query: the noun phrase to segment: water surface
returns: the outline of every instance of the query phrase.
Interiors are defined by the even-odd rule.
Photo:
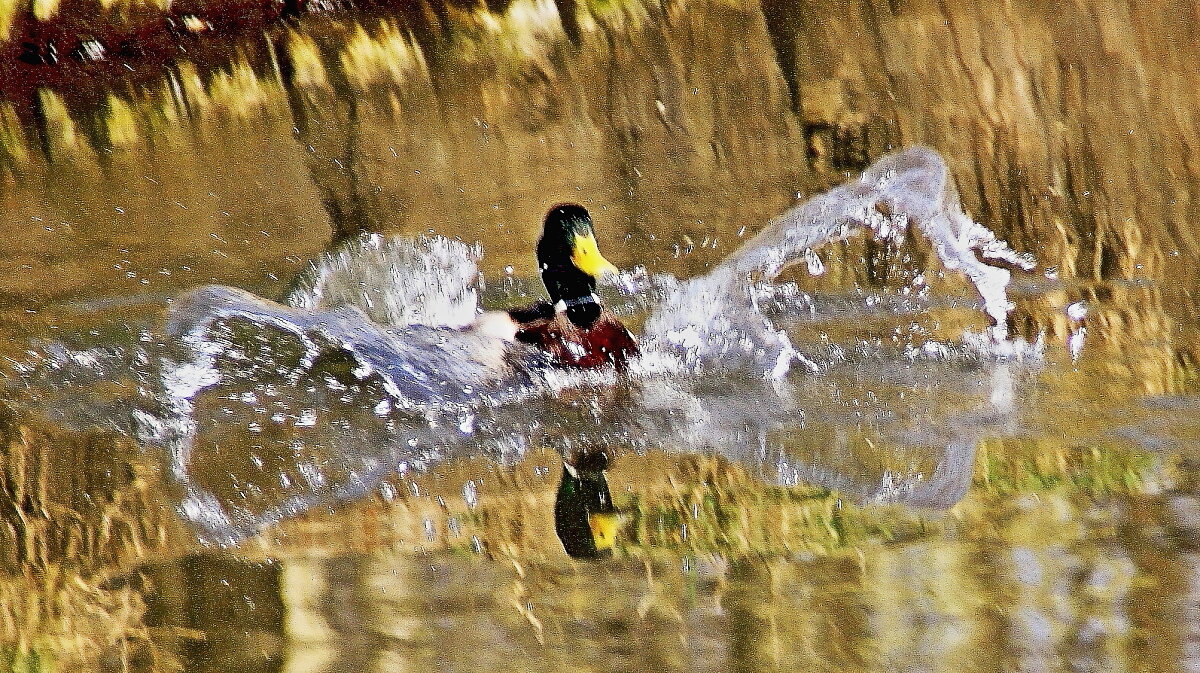
[[[459,12],[443,33],[404,13],[311,16],[230,48],[224,59],[175,63],[153,82],[39,92],[34,102],[0,103],[0,221],[11,244],[0,256],[0,353],[5,359],[0,660],[39,670],[660,670],[1194,670],[1199,664],[1197,534],[1196,240],[1187,214],[1196,192],[1194,94],[1183,74],[1195,55],[1186,11],[1087,3],[1050,13],[1034,5],[903,3],[840,6],[600,4],[581,9],[579,44],[567,38],[552,5],[515,2],[503,13]],[[205,545],[214,531],[185,522],[168,452],[146,438],[146,419],[162,416],[162,363],[181,356],[164,329],[171,299],[213,282],[279,301],[304,286],[308,265],[375,232],[385,236],[437,235],[477,245],[484,307],[538,296],[532,248],[546,208],[569,199],[593,210],[602,249],[621,268],[645,267],[646,278],[698,278],[796,201],[848,180],[889,151],[921,143],[946,157],[966,210],[1039,264],[1014,278],[1010,336],[1031,345],[1007,355],[974,346],[989,324],[969,286],[915,236],[886,243],[864,236],[824,247],[761,292],[759,305],[808,362],[774,384],[739,368],[702,376],[644,373],[627,381],[577,381],[515,404],[472,409],[433,429],[385,403],[387,391],[347,375],[347,362],[327,361],[297,380],[272,371],[293,346],[233,323],[227,342],[258,350],[197,402],[196,483],[255,514],[254,537],[229,548]],[[618,452],[609,483],[627,517],[614,559],[586,565],[566,559],[550,520],[562,449],[597,442]],[[605,294],[636,327],[648,309],[612,287]]]

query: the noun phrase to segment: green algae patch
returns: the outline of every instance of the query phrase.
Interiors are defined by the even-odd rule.
[[[1058,489],[1093,496],[1128,493],[1156,493],[1175,481],[1177,458],[1126,448],[1091,445],[1081,446],[1063,446],[1036,440],[989,440],[981,443],[976,460],[973,490],[999,496],[1034,493]]]
[[[49,673],[55,670],[53,655],[44,653],[38,650],[23,650],[16,648],[6,648],[0,647],[0,670],[9,671],[13,673]]]
[[[617,546],[622,554],[638,555],[647,553],[800,554],[826,554],[863,545],[911,540],[938,528],[926,514],[906,507],[886,505],[857,506],[836,491],[805,484],[789,487],[764,485],[725,460],[714,458],[680,459],[680,472],[689,475],[668,475],[666,485],[654,485],[638,492],[613,497],[625,520]]]

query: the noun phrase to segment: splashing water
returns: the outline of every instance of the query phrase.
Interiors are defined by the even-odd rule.
[[[189,294],[173,306],[167,331],[205,352],[204,334],[214,321],[239,317],[296,336],[305,351],[297,366],[307,368],[324,348],[341,348],[356,360],[358,377],[380,374],[397,402],[405,406],[478,401],[495,393],[496,386],[521,371],[504,354],[512,349],[493,337],[466,329],[478,312],[478,249],[436,236],[410,241],[368,235],[321,257],[300,279],[284,307],[232,288],[208,287]],[[854,182],[830,190],[781,215],[708,274],[682,282],[668,276],[654,276],[655,294],[661,297],[646,320],[643,349],[652,356],[672,352],[694,370],[754,365],[768,378],[782,378],[798,356],[786,334],[774,326],[758,305],[757,279],[773,280],[786,268],[803,260],[811,265],[815,248],[865,230],[885,239],[902,234],[913,223],[931,243],[946,268],[961,271],[975,287],[993,324],[989,335],[997,344],[1006,338],[1008,270],[982,260],[991,260],[1031,270],[1033,259],[1017,253],[963,213],[943,159],[932,150],[918,146],[881,159]],[[188,398],[199,389],[184,385],[176,397]],[[646,290],[648,283],[626,285],[626,291]]]
[[[709,274],[679,284],[646,322],[645,337],[653,348],[676,351],[693,368],[707,361],[750,364],[772,379],[784,376],[797,355],[787,335],[770,324],[759,309],[751,280],[757,274],[770,281],[794,263],[811,262],[813,249],[865,229],[883,240],[900,235],[912,224],[929,240],[945,268],[961,271],[978,291],[984,311],[992,321],[990,340],[1000,346],[1007,338],[1006,317],[1012,306],[1006,294],[1011,272],[983,260],[992,260],[1030,271],[1034,265],[1032,258],[1015,252],[983,226],[964,214],[944,160],[930,148],[914,147],[880,159],[857,180],[810,199],[775,219]]]
[[[478,249],[437,236],[408,241],[369,235],[344,242],[302,273],[283,306],[235,288],[209,285],[187,293],[172,304],[167,325],[167,338],[185,347],[183,357],[163,357],[161,409],[135,412],[141,440],[167,448],[169,473],[182,489],[180,510],[212,543],[231,544],[273,522],[330,499],[343,500],[361,496],[400,465],[419,466],[473,434],[473,420],[479,407],[508,404],[546,386],[535,380],[537,353],[510,352],[502,340],[464,327],[475,318],[479,292]],[[203,441],[202,420],[216,414],[226,442],[245,446],[246,460],[233,459],[211,441]],[[233,428],[246,431],[232,439]]]
[[[189,293],[175,303],[167,327],[168,335],[192,344],[199,358],[190,364],[196,368],[212,370],[215,355],[225,350],[207,338],[213,323],[241,319],[294,339],[300,349],[299,358],[284,367],[291,379],[310,369],[320,356],[331,351],[342,351],[354,360],[353,376],[360,381],[377,375],[396,404],[406,407],[449,408],[484,400],[501,402],[506,392],[518,390],[518,377],[525,369],[518,366],[519,359],[508,357],[504,341],[476,331],[418,324],[390,327],[373,322],[360,308],[348,305],[325,311],[294,309],[259,298],[247,292],[222,286],[208,286]],[[186,399],[217,380],[210,371],[167,384],[176,397]]]
[[[481,255],[481,248],[440,237],[422,237],[414,241],[369,234],[346,242],[308,267],[300,276],[284,302],[290,307],[311,310],[330,309],[345,305],[358,307],[376,323],[392,326],[421,325],[459,327],[467,326],[475,319],[478,302],[480,276],[476,264]]]
[[[173,303],[167,335],[186,345],[189,356],[165,361],[162,378],[167,413],[139,415],[143,439],[169,448],[170,473],[184,488],[181,511],[215,542],[229,543],[323,500],[358,497],[389,472],[444,460],[456,446],[499,455],[535,444],[537,433],[556,432],[554,443],[593,442],[639,447],[662,445],[721,451],[739,459],[767,460],[747,453],[747,437],[759,437],[764,448],[771,428],[787,428],[804,416],[787,376],[797,360],[814,373],[819,366],[799,353],[759,302],[780,292],[768,283],[793,263],[813,264],[814,248],[864,230],[886,241],[913,226],[930,241],[945,267],[961,271],[977,290],[992,324],[990,343],[1004,344],[1009,272],[989,260],[1028,269],[1033,265],[963,213],[941,158],[931,150],[916,147],[881,159],[858,180],[822,194],[781,215],[706,276],[683,281],[664,275],[624,274],[617,285],[647,310],[641,359],[633,369],[635,410],[616,419],[578,413],[556,403],[556,390],[611,387],[613,374],[564,372],[548,368],[538,353],[470,328],[479,300],[478,248],[436,237],[408,241],[372,235],[348,241],[310,266],[282,305],[233,288],[214,286],[197,289]],[[785,481],[802,470],[808,479],[869,499],[948,505],[960,494],[973,454],[973,432],[945,438],[946,459],[927,481],[889,476],[874,486],[817,466],[779,458],[776,478]],[[234,485],[221,490],[208,482],[233,477],[220,450],[200,448],[201,416],[224,413],[220,427],[238,418],[251,434],[228,444],[258,447]],[[258,439],[273,427],[282,463]],[[770,393],[748,388],[753,380],[771,382]]]

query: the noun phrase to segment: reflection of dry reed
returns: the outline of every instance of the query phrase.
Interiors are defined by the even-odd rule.
[[[136,450],[126,439],[113,435],[55,431],[49,433],[19,423],[6,413],[7,418],[0,419],[0,441],[5,448],[0,460],[4,478],[0,485],[3,520],[0,526],[0,547],[9,551],[0,561],[0,567],[10,571],[29,566],[44,566],[65,558],[81,560],[90,568],[124,564],[166,544],[171,517],[155,499],[159,496],[139,473],[143,468],[130,461]]]
[[[974,494],[938,524],[946,533],[881,545],[877,539],[827,556],[786,549],[707,551],[668,541],[671,551],[626,548],[614,561],[573,564],[529,548],[491,562],[463,552],[448,536],[449,551],[438,541],[423,542],[426,552],[407,553],[407,544],[360,548],[348,557],[357,565],[356,573],[328,560],[326,553],[305,545],[291,550],[297,559],[282,564],[288,568],[281,588],[291,616],[288,638],[303,652],[320,652],[327,660],[361,649],[346,642],[367,639],[370,655],[381,661],[406,660],[415,670],[442,667],[460,671],[486,667],[492,652],[535,657],[545,670],[592,670],[589,664],[602,658],[610,666],[601,670],[875,670],[913,661],[925,671],[977,669],[980,657],[997,658],[1000,670],[1017,669],[1017,662],[1061,657],[1065,651],[1121,663],[1140,661],[1148,650],[1174,662],[1190,628],[1180,626],[1177,611],[1162,608],[1189,600],[1179,551],[1142,549],[1141,524],[1155,519],[1133,492],[1155,486],[1141,479],[1130,482],[1120,476],[1134,473],[1147,457],[1003,442],[989,445]],[[630,485],[638,496],[687,514],[697,492],[718,491],[731,507],[735,501],[749,509],[770,498],[770,493],[738,497],[744,480],[713,460],[651,454],[613,475],[618,492]],[[504,514],[495,501],[498,491],[480,501],[495,526]],[[350,631],[338,620],[345,613],[367,616]],[[453,516],[464,506],[445,497],[446,510]],[[1018,637],[1032,627],[1045,636],[1035,640]],[[446,486],[465,475],[445,472]],[[286,547],[273,548],[286,559],[294,558]],[[457,647],[442,647],[448,633]]]
[[[322,16],[241,46],[222,63],[176,63],[161,81],[90,96],[42,90],[34,117],[0,106],[0,172],[35,170],[45,158],[110,161],[112,149],[138,150],[171,129],[255,125],[267,118],[297,130],[305,168],[319,195],[309,210],[327,212],[336,233],[383,227],[479,238],[481,229],[535,226],[545,201],[572,195],[579,184],[608,206],[621,229],[605,227],[601,235],[651,241],[664,269],[693,274],[733,249],[740,232],[783,210],[795,192],[809,193],[843,179],[892,147],[917,143],[932,145],[948,158],[967,209],[1064,280],[1167,279],[1195,283],[1191,261],[1200,250],[1188,218],[1200,182],[1187,139],[1196,136],[1193,94],[1178,77],[1195,58],[1193,40],[1163,52],[1158,36],[1180,34],[1196,17],[1110,10],[1106,3],[1085,3],[1060,16],[1027,2],[998,8],[982,3],[844,8],[836,3],[712,3],[698,6],[596,3],[580,9],[580,48],[572,48],[550,3],[518,0],[501,13],[450,8],[437,14],[441,33],[408,14],[332,20]],[[843,285],[906,280],[900,272],[928,261],[919,251],[854,241],[826,264],[828,282]],[[491,241],[489,260],[526,259],[521,235]],[[1162,307],[1144,306],[1150,324],[1158,323]],[[211,151],[202,140],[188,151],[202,157]]]
[[[788,175],[802,192],[856,169],[893,146],[930,143],[948,157],[969,209],[1070,278],[1155,277],[1176,250],[1189,259],[1198,249],[1186,216],[1198,185],[1187,139],[1195,135],[1192,94],[1177,74],[1193,61],[1195,46],[1187,39],[1164,51],[1160,36],[1181,34],[1197,17],[1139,11],[1137,20],[1099,1],[1075,7],[1061,16],[1030,2],[1001,7],[978,3],[846,10],[834,2],[794,9],[775,3],[712,3],[697,7],[594,3],[579,16],[585,47],[563,62],[566,40],[552,3],[518,0],[501,13],[449,9],[439,13],[443,37],[428,35],[429,27],[410,17],[347,21],[345,27],[319,18],[308,29],[342,34],[337,54],[320,54],[301,32],[282,40],[300,87],[351,84],[393,114],[412,94],[412,79],[433,82],[435,96],[501,128],[540,127],[568,107],[583,103],[592,120],[606,120],[622,175],[636,186],[666,185],[680,178],[713,187],[725,170],[807,159],[818,175],[814,183],[798,165]],[[150,97],[125,91],[103,104],[101,124],[113,138],[150,136],[148,124],[182,101],[197,114],[226,112],[248,117],[262,105],[283,108],[271,48],[255,45],[196,78],[186,64]],[[787,97],[794,97],[797,117],[790,122]],[[25,152],[13,150],[5,163],[21,162]],[[32,141],[11,133],[14,149]],[[689,231],[696,241],[709,232]]]
[[[739,559],[839,557],[855,561],[868,549],[937,544],[947,526],[970,538],[987,537],[1000,525],[1008,535],[1042,537],[1048,532],[1073,540],[1091,523],[1083,514],[1095,499],[1159,490],[1170,480],[1152,458],[1128,451],[1051,447],[1011,440],[984,443],[972,493],[948,518],[895,507],[858,507],[822,487],[768,487],[723,458],[657,453],[621,456],[609,477],[624,517],[617,558],[670,565],[670,559],[718,559],[742,568]],[[187,533],[177,529],[162,487],[151,480],[126,442],[107,435],[75,436],[39,428],[8,415],[2,424],[5,451],[1,454],[4,549],[13,550],[0,583],[0,655],[52,658],[60,667],[86,669],[101,659],[121,667],[166,670],[183,639],[199,636],[188,623],[148,628],[142,593],[154,587],[124,580],[133,565],[170,559],[186,548]],[[411,554],[414,550],[445,551],[464,556],[486,555],[543,574],[568,562],[553,534],[552,509],[559,457],[555,451],[532,451],[522,463],[504,468],[480,460],[454,461],[429,474],[394,481],[395,499],[351,503],[286,522],[241,546],[242,557],[340,557],[357,552]],[[544,612],[531,608],[539,596],[536,580],[515,578],[509,597],[526,625],[549,643],[555,638]],[[643,618],[671,623],[679,618],[673,593],[651,572],[635,610]],[[1030,506],[1023,498],[1055,504],[1051,509]],[[170,600],[197,601],[185,594]],[[462,495],[469,482],[471,499]]]
[[[110,578],[133,563],[165,551],[171,518],[152,486],[138,473],[143,469],[131,461],[136,450],[126,440],[112,435],[47,431],[16,419],[7,409],[0,418],[0,582],[0,662],[7,655],[25,662],[55,662],[55,668],[87,670],[106,657],[126,671],[134,658],[147,658],[152,670],[159,670],[159,655],[142,620],[145,608],[140,592],[128,587],[109,586]]]
[[[1200,370],[1200,341],[1189,325],[1194,320],[1187,289],[1171,284],[1132,284],[1095,282],[1068,285],[1065,289],[1046,292],[1032,300],[1018,301],[1013,317],[1018,333],[1034,335],[1042,332],[1051,344],[1061,344],[1084,328],[1083,365],[1093,374],[1086,386],[1094,386],[1099,379],[1107,383],[1105,390],[1075,387],[1069,394],[1084,400],[1097,397],[1184,394],[1195,390]],[[1062,308],[1077,302],[1086,307],[1086,317],[1080,321],[1072,320]]]
[[[147,665],[143,670],[169,670],[172,666],[153,644],[150,631],[143,624],[145,607],[141,594],[129,588],[113,590],[103,587],[101,583],[58,565],[50,565],[21,577],[0,579],[0,663],[7,657],[25,662],[26,670],[15,666],[13,670],[41,671],[94,669],[102,659],[109,662],[115,670],[130,670],[136,659]]]

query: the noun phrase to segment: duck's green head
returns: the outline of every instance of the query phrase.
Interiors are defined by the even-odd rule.
[[[597,279],[606,273],[616,273],[617,269],[599,251],[591,218],[587,210],[578,204],[560,204],[551,208],[545,218],[543,234],[537,245],[537,257],[542,278],[553,303],[565,301],[569,318],[581,327],[589,327],[599,315],[599,307],[592,299]]]

